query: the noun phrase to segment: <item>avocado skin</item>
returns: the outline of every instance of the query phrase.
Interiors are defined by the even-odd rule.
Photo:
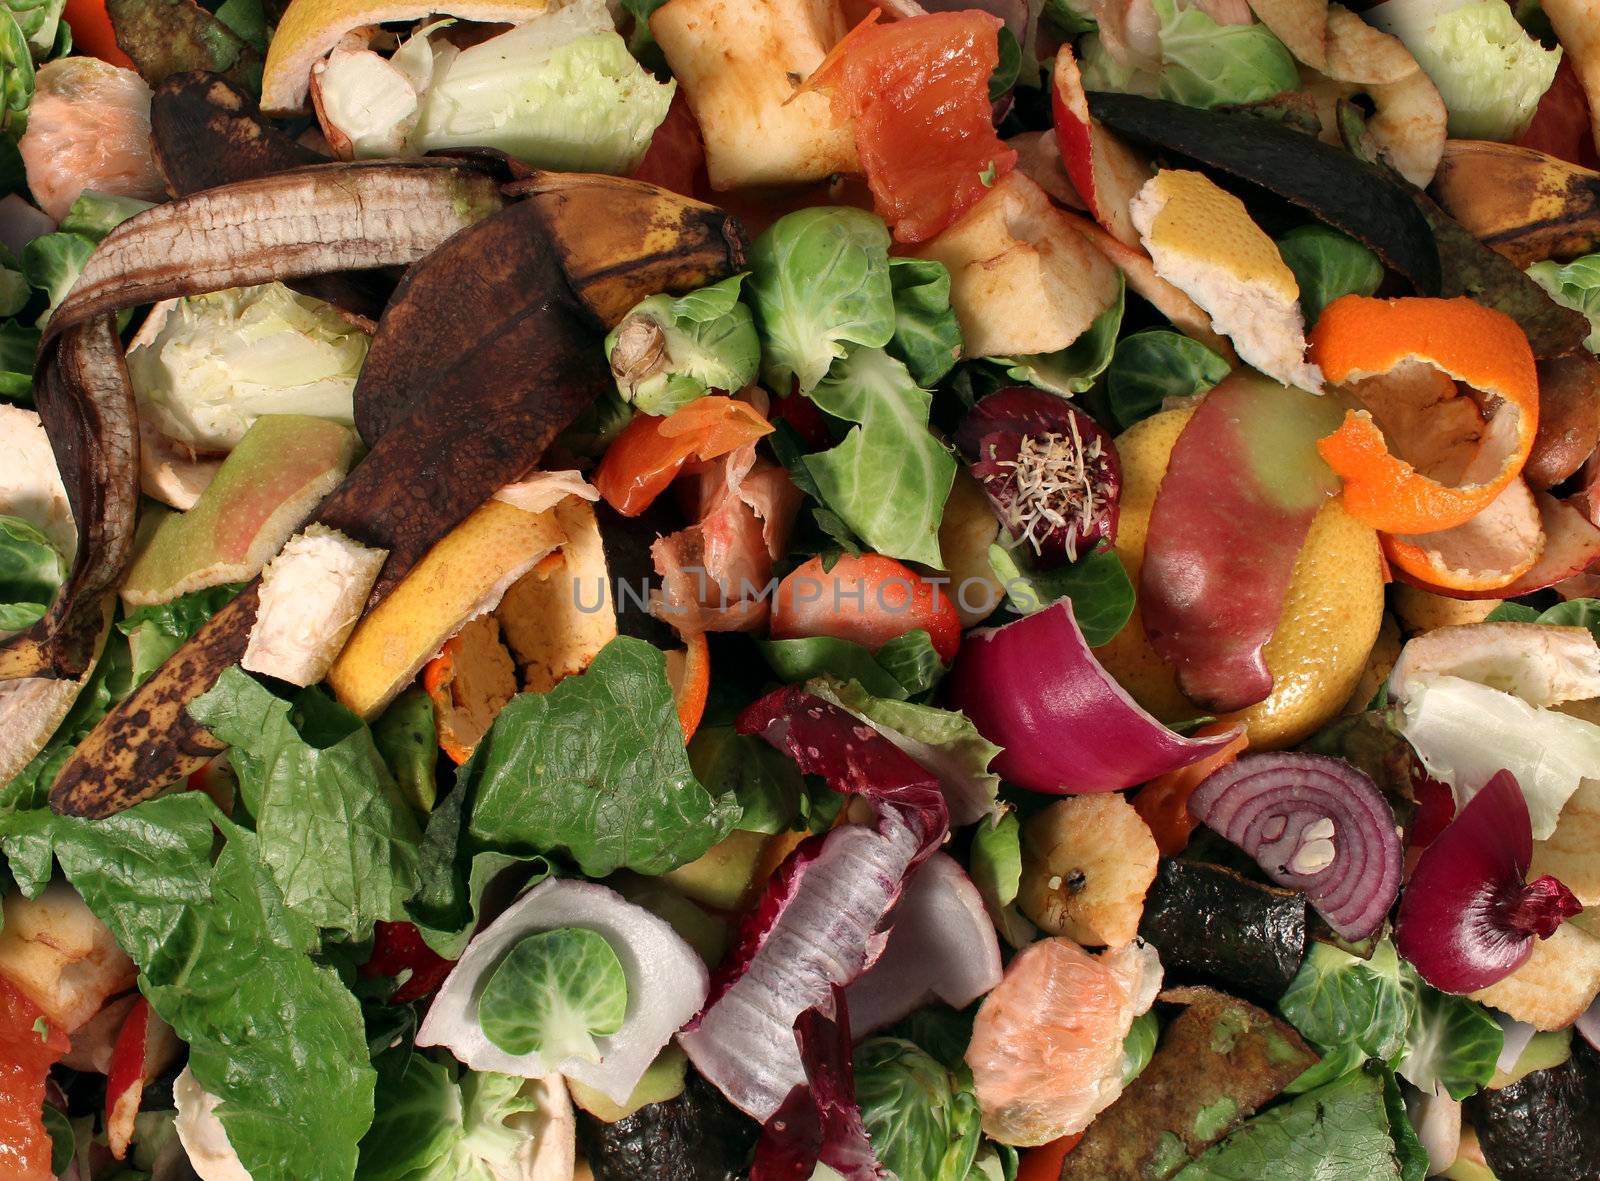
[[[1481,1091],[1466,1103],[1465,1112],[1476,1129],[1481,1149],[1499,1181],[1600,1181],[1600,1055],[1579,1036],[1574,1036],[1571,1058],[1560,1066],[1533,1072],[1505,1089]]]
[[[1253,882],[1222,866],[1184,860],[1163,860],[1147,896],[1138,934],[1157,949],[1169,980],[1206,984],[1230,992],[1270,1003],[1282,995],[1297,974],[1307,946],[1306,905],[1303,894]]]
[[[738,1181],[746,1174],[760,1126],[731,1106],[714,1087],[690,1069],[683,1094],[674,1099],[645,1106],[621,1121],[607,1125],[581,1109],[577,1112],[579,1144],[596,1181]]]

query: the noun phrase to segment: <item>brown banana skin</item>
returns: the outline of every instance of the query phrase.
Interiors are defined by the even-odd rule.
[[[603,332],[643,296],[663,290],[684,291],[732,274],[744,265],[744,238],[726,214],[647,185],[604,178],[569,177],[574,184],[555,202],[556,186],[458,234],[410,269],[380,323],[355,393],[359,424],[373,449],[317,511],[316,520],[390,552],[369,606],[381,600],[432,545],[500,487],[533,469],[545,448],[584,406],[612,383],[601,345]],[[59,813],[103,817],[150,797],[204,763],[222,747],[189,718],[185,707],[242,657],[256,613],[256,584],[252,584],[101,723],[64,766],[51,791],[51,804]],[[631,247],[617,225],[637,227]]]
[[[77,283],[49,320],[36,368],[35,399],[67,488],[81,540],[71,572],[47,614],[30,629],[0,644],[0,680],[41,675],[76,679],[92,662],[104,597],[118,584],[131,552],[138,499],[138,433],[134,402],[112,315],[117,311],[169,297],[338,270],[413,262],[462,227],[501,207],[496,182],[478,166],[451,160],[318,166],[215,190],[147,210],[113,230],[86,263]],[[320,199],[322,217],[307,215],[304,206]]]
[[[278,129],[262,115],[257,104],[248,92],[214,72],[193,71],[170,76],[155,89],[151,104],[152,143],[157,163],[172,192],[178,196],[309,165],[328,162],[328,158],[306,147]]]
[[[1492,141],[1448,141],[1432,190],[1443,207],[1472,234],[1520,268],[1550,258],[1565,260],[1600,249],[1600,174],[1529,148]]]

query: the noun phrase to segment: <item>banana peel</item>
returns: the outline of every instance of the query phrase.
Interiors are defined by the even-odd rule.
[[[391,553],[368,606],[381,604],[438,543],[496,491],[534,468],[547,445],[588,402],[613,384],[600,344],[604,332],[644,294],[691,289],[734,273],[744,265],[745,243],[736,221],[719,211],[641,182],[571,176],[534,178],[525,200],[456,234],[409,269],[379,325],[356,391],[357,423],[372,449],[320,509],[313,521]],[[151,796],[200,766],[222,747],[184,712],[245,650],[256,613],[257,591],[253,583],[100,724],[62,769],[51,792],[52,807],[69,814],[104,817]],[[224,186],[187,200],[213,199],[245,186]],[[359,168],[329,165],[288,176]],[[316,220],[316,204],[292,214]],[[245,183],[250,186],[282,182],[283,176]],[[371,701],[388,691],[366,688]],[[96,291],[94,311],[107,308]]]
[[[1449,214],[1477,238],[1521,268],[1545,259],[1567,259],[1600,249],[1600,174],[1530,148],[1488,141],[1449,140],[1433,185],[1434,196]]]
[[[433,547],[384,601],[368,612],[352,634],[329,673],[328,681],[340,703],[367,720],[374,717],[414,680],[423,667],[469,620],[494,610],[508,588],[567,540],[553,510],[533,514],[491,498]]]

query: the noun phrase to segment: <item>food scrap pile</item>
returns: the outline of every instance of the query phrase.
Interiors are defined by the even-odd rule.
[[[1598,1181],[1600,1129],[1600,0],[921,0],[0,0],[0,1179],[38,1181]]]

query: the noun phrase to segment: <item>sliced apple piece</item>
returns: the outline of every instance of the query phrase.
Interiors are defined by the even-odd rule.
[[[427,552],[383,602],[359,623],[327,676],[339,702],[368,720],[390,703],[469,620],[496,609],[507,589],[566,540],[555,510],[533,514],[493,498],[482,505]]]
[[[241,664],[245,669],[305,687],[323,680],[363,612],[370,592],[383,565],[387,551],[362,544],[331,528],[314,524],[291,539],[266,566],[259,587],[256,617]]]
[[[968,356],[1017,356],[1054,352],[1072,345],[1115,300],[1118,288],[1117,268],[1079,233],[1071,216],[1055,207],[1041,187],[1015,171],[996,184],[993,190],[954,224],[912,253],[944,263],[952,275],[951,303],[960,324]]]
[[[760,185],[788,185],[821,180],[835,173],[860,171],[852,130],[848,122],[835,123],[829,95],[821,90],[796,91],[848,29],[837,0],[670,0],[652,14],[649,25],[702,130],[711,187],[717,191]]]
[[[101,1009],[107,999],[132,987],[138,970],[74,888],[61,879],[52,882],[32,901],[14,889],[3,901],[3,927],[0,931],[0,972],[43,1012],[46,1018],[68,1035],[86,1023]]]
[[[133,560],[121,592],[125,605],[140,606],[164,602],[191,591],[254,578],[347,473],[355,455],[357,436],[349,427],[311,416],[262,416],[248,430],[189,512],[163,514]]]

